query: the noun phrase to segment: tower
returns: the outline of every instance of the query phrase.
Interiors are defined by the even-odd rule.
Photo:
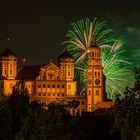
[[[103,74],[103,70],[102,63],[100,57],[100,49],[98,45],[97,47],[96,40],[94,39],[92,44],[89,48],[88,53],[88,57],[87,74],[87,110],[88,112],[92,112],[93,111],[95,106],[98,102],[102,102],[104,97],[102,96],[104,96],[103,91],[104,87]]]
[[[16,54],[12,52],[9,48],[9,43],[10,39],[8,37],[7,39],[7,47],[4,52],[0,55],[0,75],[2,79],[13,80],[15,79],[17,72],[17,61]]]
[[[58,59],[59,63],[58,61],[61,71],[61,80],[72,81],[73,81],[74,77],[74,58],[68,53],[66,49],[65,49],[61,55],[60,55]]]
[[[66,49],[65,49],[61,55],[59,56],[58,60],[59,66],[61,71],[60,80],[65,81],[65,86],[66,94],[69,96],[74,96],[76,93],[76,81],[74,79],[74,58],[68,53]]]

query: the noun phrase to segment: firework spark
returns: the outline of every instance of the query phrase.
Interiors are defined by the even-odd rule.
[[[72,54],[76,61],[76,64],[81,63],[86,57],[88,52],[88,48],[90,47],[93,36],[96,38],[96,41],[99,46],[106,44],[111,43],[115,40],[111,38],[110,39],[106,37],[112,32],[112,29],[106,29],[105,26],[105,21],[99,22],[96,17],[93,21],[90,21],[90,19],[82,20],[79,21],[75,23],[72,23],[72,29],[68,31],[68,34],[66,36],[68,41],[66,41],[62,44],[65,44],[67,48],[68,51]]]
[[[70,53],[71,54],[72,54],[76,61],[76,67],[75,65],[76,73],[76,78],[80,80],[80,84],[83,85],[82,88],[82,93],[86,87],[86,76],[87,58],[88,48],[90,47],[93,37],[92,39],[93,35],[96,39],[97,44],[98,44],[101,49],[101,56],[103,67],[104,74],[106,77],[106,87],[107,97],[113,99],[117,93],[122,93],[123,89],[127,83],[125,79],[126,79],[127,74],[128,76],[130,72],[128,69],[128,65],[131,64],[123,58],[124,52],[122,49],[122,45],[119,43],[115,43],[111,45],[115,40],[111,38],[111,39],[107,37],[112,31],[111,29],[106,29],[105,26],[105,22],[98,22],[96,18],[95,18],[92,23],[89,19],[79,21],[75,23],[72,23],[72,29],[68,31],[67,37],[68,41],[64,42],[65,46]]]

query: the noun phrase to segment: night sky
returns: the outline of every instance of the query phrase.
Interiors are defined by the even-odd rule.
[[[1,52],[5,47],[5,38],[10,35],[11,41],[11,46],[12,50],[16,53],[19,58],[20,62],[22,58],[26,58],[26,64],[37,64],[48,63],[49,59],[53,59],[55,63],[57,58],[61,51],[63,50],[61,44],[65,40],[65,36],[67,32],[70,28],[70,23],[75,22],[82,19],[88,18],[92,19],[96,17],[101,21],[105,20],[108,27],[112,28],[114,31],[112,35],[116,37],[116,40],[120,39],[123,43],[123,46],[127,53],[126,57],[129,57],[135,66],[140,66],[140,13],[138,1],[132,0],[131,2],[124,0],[112,0],[108,1],[90,0],[79,0],[81,1],[67,0],[62,1],[60,0],[53,0],[37,1],[33,0],[25,1],[16,0],[18,1],[10,0],[4,1],[0,3],[0,44]]]

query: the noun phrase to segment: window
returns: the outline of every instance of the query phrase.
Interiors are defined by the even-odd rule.
[[[92,52],[92,56],[94,59],[94,52]]]
[[[46,96],[46,93],[43,93],[43,96]]]
[[[50,93],[48,93],[48,96],[50,96]]]
[[[60,85],[57,85],[57,88],[60,88]]]
[[[5,69],[4,73],[6,74],[7,73]]]
[[[68,76],[70,76],[70,72],[68,72]]]
[[[41,86],[42,85],[38,84],[38,88],[41,88]]]
[[[68,85],[68,89],[71,89],[71,85]]]
[[[28,85],[28,88],[30,88],[30,85]]]
[[[57,96],[60,96],[59,92],[58,94],[57,92]]]
[[[97,76],[97,72],[95,70],[95,76]]]
[[[55,85],[53,83],[52,88],[55,88]]]
[[[41,93],[38,93],[38,96],[41,96]]]
[[[98,76],[100,77],[100,72],[98,72]]]
[[[50,88],[50,85],[46,86],[49,88]]]
[[[84,105],[84,101],[82,101],[82,105]]]
[[[43,84],[43,88],[46,88],[46,86],[47,85]]]
[[[12,70],[10,70],[10,74],[12,75]]]
[[[64,85],[62,85],[62,88],[64,88]]]
[[[62,96],[64,96],[64,93],[62,93]]]
[[[55,93],[53,93],[53,96],[55,96]]]
[[[99,96],[99,90],[96,90],[96,95]]]

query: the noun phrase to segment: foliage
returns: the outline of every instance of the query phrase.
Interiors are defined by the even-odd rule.
[[[134,87],[132,88],[127,87],[124,93],[124,97],[120,96],[117,96],[116,100],[116,104],[113,111],[115,118],[115,123],[113,127],[113,131],[120,131],[121,133],[122,140],[130,139],[131,140],[136,139],[140,139],[140,104],[140,68],[135,68],[134,71],[135,82],[134,83]]]

